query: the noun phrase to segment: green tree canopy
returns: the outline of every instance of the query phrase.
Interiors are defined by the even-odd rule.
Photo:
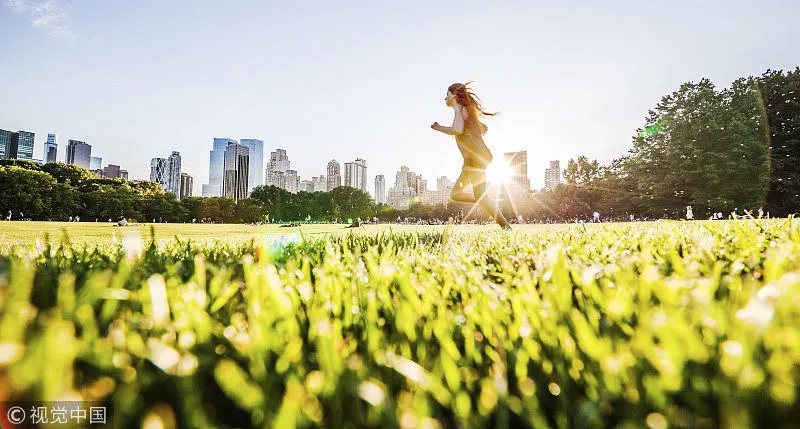
[[[89,170],[73,165],[58,162],[56,163],[48,163],[42,166],[41,170],[51,175],[54,179],[60,183],[67,183],[76,186],[85,180],[95,177]]]

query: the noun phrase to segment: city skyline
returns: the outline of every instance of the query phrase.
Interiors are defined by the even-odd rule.
[[[36,159],[49,132],[59,134],[59,158],[70,138],[100,147],[105,162],[128,168],[131,177],[146,178],[149,158],[168,149],[182,152],[185,171],[195,176],[195,195],[208,176],[208,153],[200,150],[212,135],[261,136],[267,151],[282,146],[296,155],[294,168],[303,176],[324,174],[328,160],[368,159],[370,172],[391,177],[399,162],[408,164],[425,177],[456,176],[462,163],[453,139],[429,130],[434,120],[448,125],[453,113],[443,102],[448,84],[470,80],[489,111],[501,112],[487,121],[486,143],[497,159],[510,150],[528,150],[531,188],[542,188],[544,170],[551,159],[567,160],[582,155],[605,163],[628,152],[632,136],[658,101],[683,83],[707,77],[718,86],[727,86],[739,76],[758,75],[769,69],[794,69],[800,56],[800,30],[792,17],[800,14],[800,3],[785,1],[710,0],[701,4],[682,0],[663,5],[626,1],[609,4],[514,3],[489,7],[476,2],[441,1],[421,7],[405,4],[316,4],[314,10],[295,4],[246,2],[228,6],[201,0],[190,7],[179,3],[85,3],[59,0],[69,17],[69,28],[51,32],[51,22],[34,24],[3,1],[0,10],[0,56],[15,59],[15,65],[0,71],[0,89],[11,102],[0,106],[4,126],[35,132]],[[442,17],[481,26],[481,40],[442,48],[452,36]],[[758,25],[753,19],[766,9],[782,11],[771,17],[770,28],[778,32],[741,31]],[[46,63],[60,64],[56,79]],[[159,32],[145,32],[146,24],[159,26]],[[239,29],[228,33],[209,30],[222,27]],[[141,139],[141,129],[159,138]]]
[[[158,182],[164,189],[180,198],[187,185],[193,187],[189,193],[206,197],[215,196],[222,196],[224,184],[224,153],[230,143],[240,143],[249,148],[248,195],[265,176],[267,178],[260,184],[279,186],[293,193],[300,191],[327,191],[339,186],[350,186],[367,192],[374,200],[379,201],[378,193],[381,188],[377,185],[379,178],[384,178],[385,174],[377,174],[370,176],[366,174],[366,160],[358,158],[353,162],[344,162],[344,175],[339,163],[335,159],[328,162],[325,170],[329,175],[311,176],[311,181],[292,168],[285,148],[277,148],[271,153],[269,162],[263,164],[263,139],[235,139],[214,137],[210,155],[209,184],[197,184],[203,190],[198,194],[192,180],[184,184],[181,176],[186,173],[182,170],[181,157],[179,151],[173,151],[169,158],[151,158],[149,177],[141,179]],[[515,188],[531,191],[529,174],[527,170],[527,151],[505,152],[503,169],[509,175],[507,183],[515,183]],[[114,178],[123,176],[128,179],[128,172],[113,164],[102,167],[103,158],[91,156],[92,147],[84,142],[69,139],[65,158],[74,157],[74,146],[80,144],[90,152],[79,156],[88,156],[90,161],[89,169],[102,177]],[[57,150],[57,134],[48,133],[43,152],[43,158],[55,159]],[[9,150],[16,135],[22,134],[29,136],[28,140],[33,141],[33,134],[22,130],[16,133],[0,130],[4,134],[0,135],[0,146],[4,145],[3,150]],[[220,189],[218,194],[212,194],[207,190],[217,187],[210,184],[218,181]],[[557,161],[550,161],[550,167],[545,170],[545,176],[552,173],[553,162],[559,165]],[[24,158],[42,163],[58,161]],[[433,199],[438,202],[441,197],[430,195],[425,201]],[[35,145],[27,145],[27,152],[33,153]],[[385,191],[385,179],[383,179],[383,201],[387,199]],[[426,186],[427,180],[419,179],[423,190]],[[253,170],[261,171],[264,175],[253,174]],[[548,189],[547,178],[542,189]],[[220,174],[212,173],[218,169]],[[77,163],[74,159],[68,163]],[[416,191],[422,197],[422,192]],[[219,164],[217,168],[212,167]]]

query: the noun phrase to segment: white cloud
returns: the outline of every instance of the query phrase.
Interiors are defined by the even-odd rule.
[[[26,17],[35,27],[43,29],[53,34],[71,39],[76,38],[70,27],[70,16],[67,5],[65,5],[63,0],[6,0],[4,4],[14,13]]]

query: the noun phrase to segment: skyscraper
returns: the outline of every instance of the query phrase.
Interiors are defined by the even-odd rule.
[[[166,165],[166,159],[162,158],[152,158],[150,165],[151,170],[149,180],[152,182],[157,183],[163,186],[165,181]]]
[[[341,186],[340,164],[334,159],[329,162],[327,166],[327,190],[330,191],[335,188]]]
[[[24,131],[12,132],[4,130],[0,130],[0,159],[9,159],[32,160],[34,140],[34,133]]]
[[[437,179],[437,191],[442,191],[447,192],[449,193],[451,191],[454,184],[446,177],[448,176],[442,176]]]
[[[173,151],[166,161],[164,180],[163,186],[165,191],[172,193],[179,198],[180,196],[181,170],[181,157],[179,151]]]
[[[11,141],[13,134],[11,131],[4,130],[0,129],[0,159],[7,159],[10,151],[11,145]]]
[[[56,162],[57,152],[57,139],[55,134],[48,134],[47,141],[44,147],[43,159],[45,163],[49,163]]]
[[[12,158],[23,160],[32,160],[35,134],[31,132],[23,131],[17,131],[12,138]]]
[[[213,138],[213,147],[210,152],[209,175],[209,183],[202,186],[202,197],[218,197],[222,195],[223,189],[224,164],[225,156],[225,152],[229,143],[235,143],[238,141],[228,138]]]
[[[420,194],[421,186],[420,184],[421,180],[420,176],[414,173],[406,166],[402,166],[396,174],[395,186],[390,189],[388,195],[388,204],[398,210],[404,210],[408,209],[411,203],[417,201]]]
[[[188,197],[192,197],[193,187],[193,177],[185,173],[180,173],[180,188],[179,199],[183,200]]]
[[[357,159],[353,162],[349,162],[345,163],[344,180],[344,185],[363,190],[365,192],[367,192],[367,172],[366,161],[362,159]]]
[[[92,156],[90,160],[90,164],[89,169],[93,171],[97,170],[102,169],[102,157],[96,157]]]
[[[550,167],[545,170],[545,189],[551,190],[561,183],[560,161],[555,160],[549,162]]]
[[[505,160],[511,171],[510,184],[514,184],[514,190],[519,191],[524,191],[526,192],[530,190],[530,181],[528,178],[527,151],[520,151],[518,152],[509,152],[504,154]]]
[[[386,204],[385,179],[384,175],[376,175],[375,180],[375,202],[379,204]]]
[[[160,184],[164,191],[173,194],[177,197],[180,197],[181,169],[181,157],[179,152],[173,151],[168,158],[151,158],[151,168],[150,181]]]
[[[279,187],[286,189],[283,177],[285,176],[286,172],[291,169],[289,159],[286,150],[282,149],[277,149],[270,154],[270,160],[267,164],[266,173],[266,185],[269,185]]]
[[[237,200],[248,197],[249,157],[249,147],[235,142],[229,142],[225,150],[224,165],[223,196]]]
[[[295,170],[288,170],[285,172],[283,188],[292,193],[297,193],[300,189],[300,182],[298,172]]]
[[[421,176],[414,173],[406,166],[401,166],[400,170],[396,174],[395,187],[407,187],[413,190],[415,195],[419,195],[422,191],[422,183]]]
[[[90,165],[92,146],[82,141],[72,140],[68,141],[66,156],[66,163],[89,169]]]
[[[249,188],[247,192],[251,192],[254,187],[264,185],[264,172],[263,141],[256,139],[240,139],[241,144],[248,146],[250,159],[248,183]]]
[[[356,159],[355,163],[358,167],[359,173],[359,177],[356,183],[359,184],[359,189],[363,190],[364,192],[368,192],[368,183],[367,168],[367,164],[366,160],[362,159]]]

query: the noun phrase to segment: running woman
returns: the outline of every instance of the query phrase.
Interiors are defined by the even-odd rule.
[[[454,119],[451,126],[444,126],[436,122],[431,126],[434,130],[454,136],[464,161],[461,172],[451,193],[450,197],[453,201],[462,202],[467,202],[480,205],[502,228],[510,230],[511,227],[501,212],[494,207],[486,193],[487,183],[485,171],[487,166],[493,158],[482,137],[489,128],[477,119],[482,115],[492,116],[496,114],[484,111],[479,99],[466,84],[454,83],[447,89],[446,104],[454,109]],[[467,193],[464,189],[468,184],[472,185],[472,194]]]

